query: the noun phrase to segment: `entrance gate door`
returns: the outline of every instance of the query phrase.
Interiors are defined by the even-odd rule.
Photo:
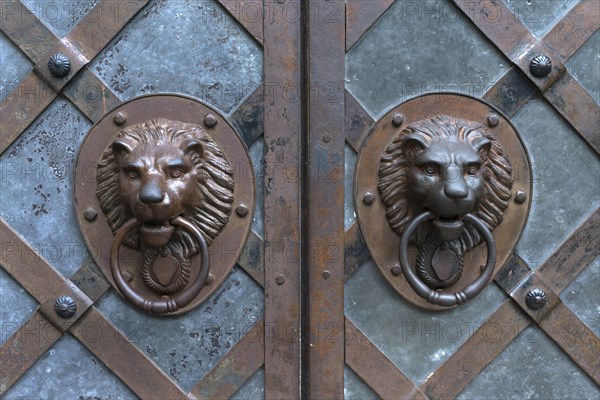
[[[2,80],[0,115],[0,243],[1,287],[0,394],[3,398],[96,399],[133,398],[155,399],[204,398],[272,399],[463,398],[598,398],[600,333],[597,311],[600,226],[598,177],[600,74],[598,67],[600,10],[596,0],[421,0],[87,0],[67,1],[1,0],[0,9]],[[151,93],[187,95],[214,109],[237,133],[252,161],[252,168],[232,170],[256,188],[255,210],[235,209],[232,218],[253,218],[251,232],[243,243],[222,242],[209,248],[211,260],[239,255],[231,272],[198,308],[170,317],[145,313],[123,299],[91,256],[77,224],[73,171],[77,154],[88,131],[103,116],[131,98]],[[426,93],[442,94],[456,92],[481,100],[518,129],[532,168],[530,191],[519,196],[532,201],[528,219],[518,243],[489,286],[468,303],[445,311],[424,310],[403,299],[390,283],[401,270],[375,264],[356,216],[362,206],[380,201],[377,193],[359,193],[355,168],[371,132],[382,123],[403,124],[391,110]],[[47,62],[58,53],[68,58],[70,68],[52,72]],[[91,210],[83,216],[91,222],[104,216]],[[533,307],[526,296],[535,289]]]

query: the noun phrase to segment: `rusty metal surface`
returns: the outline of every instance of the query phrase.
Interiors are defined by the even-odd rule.
[[[369,258],[369,254],[358,225],[359,224],[355,223],[345,232],[345,272],[344,270],[345,280],[348,280]]]
[[[0,396],[4,395],[11,386],[62,336],[62,333],[37,310],[0,348],[0,364],[2,367],[2,372],[0,375]]]
[[[368,134],[370,129],[375,122],[364,109],[352,94],[346,90],[345,93],[345,105],[346,127],[345,132],[347,141],[356,152],[360,151],[363,143]]]
[[[351,48],[362,36],[379,18],[390,6],[395,0],[351,0],[346,3],[346,37],[345,48],[348,52]]]
[[[100,118],[110,110],[121,104],[121,101],[112,90],[108,87],[86,66],[65,87],[63,93],[81,112],[93,122],[97,122]]]
[[[165,399],[186,398],[186,394],[142,352],[99,312],[95,308],[91,308],[69,331],[78,339],[97,357],[134,391],[140,398],[160,398]]]
[[[421,390],[430,398],[434,399],[451,398],[455,397],[492,361],[500,354],[529,323],[529,318],[521,311],[519,307],[510,300],[506,300],[471,336],[449,359],[420,385]]]
[[[265,270],[265,327],[270,330],[264,333],[269,336],[265,341],[265,399],[291,399],[300,398],[300,372],[301,284],[300,251],[301,246],[300,217],[301,184],[300,175],[301,160],[300,156],[302,129],[301,121],[302,115],[301,104],[297,96],[293,101],[286,97],[286,88],[299,96],[301,79],[301,22],[299,13],[300,0],[288,0],[283,3],[269,0],[265,3],[273,12],[264,16],[264,73],[265,91],[264,100],[265,192],[264,212]],[[290,12],[293,17],[289,19],[284,12]]]
[[[397,129],[392,122],[393,115],[400,114],[404,116],[403,126],[441,114],[453,115],[486,124],[489,115],[493,113],[498,114],[499,124],[490,129],[504,149],[504,154],[511,164],[519,167],[519,178],[515,180],[512,189],[513,195],[520,190],[528,194],[528,200],[523,204],[518,204],[511,199],[503,221],[494,231],[494,236],[498,249],[497,267],[494,272],[493,277],[507,261],[524,227],[531,201],[531,185],[529,160],[518,133],[509,120],[486,103],[463,95],[447,94],[431,94],[407,102],[395,108],[382,118],[367,140],[361,152],[357,170],[355,188],[355,203],[362,232],[371,254],[382,274],[398,293],[411,302],[427,309],[440,309],[442,307],[431,305],[415,294],[402,275],[396,276],[392,271],[393,267],[398,264],[398,254],[399,236],[393,231],[386,218],[384,205],[377,194],[375,200],[370,206],[363,201],[366,192],[378,194],[379,164],[371,160],[378,160],[392,141]],[[472,250],[473,258],[469,257],[469,265],[466,265],[461,279],[446,289],[452,292],[463,287],[465,283],[474,281],[480,274],[480,265],[485,265],[485,250],[480,246]]]
[[[264,363],[264,328],[265,330],[264,320],[261,319],[250,329],[241,341],[237,343],[217,365],[195,385],[188,396],[192,396],[199,399],[222,399],[229,398],[239,390],[244,384]]]
[[[348,366],[359,376],[383,399],[427,399],[424,393],[407,378],[388,358],[384,356],[370,340],[347,318],[345,318],[345,360]]]
[[[454,0],[468,18],[472,20],[483,33],[538,87],[545,97],[578,132],[596,152],[600,152],[600,140],[597,135],[600,117],[600,108],[596,102],[569,73],[564,66],[577,47],[582,45],[600,26],[596,5],[584,4],[575,8],[550,32],[539,41],[529,32],[524,24],[508,7],[504,2],[494,3],[494,10],[497,15],[493,20],[489,17],[488,2],[484,0],[473,2],[465,0]],[[552,70],[546,77],[535,77],[530,70],[530,62],[535,55],[546,55],[552,62]],[[579,23],[582,29],[575,33],[571,33],[571,38],[566,41],[565,50],[558,56],[554,50],[561,47],[555,42],[565,36],[565,32],[569,31],[573,32]]]
[[[308,351],[308,398],[343,398],[344,350],[344,308],[343,299],[344,271],[344,201],[345,107],[344,74],[345,34],[344,1],[332,1],[320,0],[311,2],[311,6],[320,10],[334,9],[338,11],[330,18],[326,19],[322,16],[308,19],[308,66],[310,73],[308,81],[309,88],[319,89],[318,93],[309,95],[307,106],[308,115],[307,161],[309,168],[305,177],[307,201],[302,205],[307,208],[307,219],[304,228],[308,243],[308,258],[302,267],[307,268],[309,301],[307,315],[309,328]]]
[[[242,104],[231,114],[230,119],[233,125],[237,128],[237,132],[241,133],[247,147],[250,148],[257,139],[263,135],[264,131],[264,102],[263,98],[264,94],[264,85],[260,84],[250,96],[246,98]]]
[[[168,95],[149,95],[128,102],[104,116],[92,129],[86,138],[79,152],[75,174],[76,215],[88,248],[108,280],[113,283],[109,260],[112,244],[113,232],[107,221],[100,212],[103,208],[96,195],[98,184],[95,173],[96,167],[103,156],[104,151],[123,128],[134,126],[149,119],[164,118],[191,124],[204,125],[205,116],[209,114],[215,116],[217,122],[214,127],[207,130],[224,154],[230,165],[236,168],[233,177],[235,188],[234,196],[231,204],[233,209],[244,206],[249,210],[254,210],[254,179],[244,179],[242,172],[252,171],[249,158],[243,144],[226,120],[214,110],[192,99],[180,96]],[[209,249],[212,281],[195,296],[193,301],[174,313],[185,312],[198,305],[217,289],[230,272],[243,248],[252,220],[250,212],[242,216],[232,210],[228,222],[212,243]],[[139,252],[123,248],[120,254],[121,265],[135,278],[130,283],[133,290],[149,299],[160,300],[160,294],[154,293],[141,279],[140,265],[142,264]],[[119,112],[126,116],[126,122],[119,126],[113,119]],[[93,219],[86,218],[86,211],[92,209],[99,215]],[[195,280],[199,273],[196,269],[190,277],[191,281]]]
[[[264,244],[262,239],[252,230],[249,235],[244,249],[238,260],[238,265],[247,273],[262,287],[264,287]]]
[[[488,101],[498,108],[509,117],[514,116],[527,102],[536,92],[536,89],[517,67],[512,67],[481,97]]]
[[[265,12],[263,2],[262,0],[218,0],[221,5],[226,8],[231,15],[262,45],[263,43],[263,15]]]

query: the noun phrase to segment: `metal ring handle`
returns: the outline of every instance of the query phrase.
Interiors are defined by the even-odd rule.
[[[449,292],[437,291],[430,288],[418,278],[409,262],[407,250],[410,238],[417,228],[422,224],[435,218],[436,216],[432,211],[426,211],[413,218],[409,223],[402,236],[399,249],[399,258],[402,271],[408,283],[417,294],[428,302],[434,304],[449,307],[462,304],[471,299],[481,292],[491,278],[495,267],[496,259],[496,245],[493,237],[489,229],[485,226],[483,222],[471,214],[467,214],[463,217],[463,221],[471,223],[483,237],[487,247],[487,261],[482,273],[478,278],[458,292]]]
[[[153,300],[145,298],[139,294],[127,283],[122,274],[119,264],[119,249],[122,242],[127,233],[141,224],[139,220],[133,218],[126,222],[117,232],[113,241],[110,254],[110,264],[112,277],[117,287],[123,296],[132,303],[145,311],[160,314],[164,314],[170,312],[174,312],[188,305],[198,294],[204,286],[209,274],[209,261],[207,244],[203,236],[196,227],[182,217],[178,217],[170,221],[173,225],[179,226],[187,230],[194,235],[200,246],[200,254],[201,260],[200,271],[194,282],[185,289],[175,295],[159,300]]]

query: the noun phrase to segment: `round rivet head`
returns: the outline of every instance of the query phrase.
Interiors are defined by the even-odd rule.
[[[522,191],[517,191],[514,200],[517,204],[522,204],[526,201],[527,197],[526,193]]]
[[[60,296],[55,300],[54,307],[56,313],[62,318],[67,319],[71,317],[76,313],[77,307],[76,303],[71,297],[67,296]]]
[[[331,142],[331,136],[327,135],[324,135],[322,139],[324,143],[328,143]]]
[[[63,54],[59,53],[52,55],[48,62],[48,68],[52,75],[56,77],[65,77],[70,72],[71,64],[69,58]]]
[[[374,201],[375,197],[373,193],[369,192],[366,192],[364,195],[363,199],[363,203],[368,206],[372,205]]]
[[[394,126],[399,127],[403,124],[404,120],[404,116],[400,113],[395,113],[392,118],[392,122]]]
[[[275,280],[278,285],[282,285],[285,281],[285,279],[283,275],[278,275],[275,279]]]
[[[205,285],[209,285],[214,279],[214,275],[210,273],[209,273],[205,282]]]
[[[322,276],[325,280],[329,279],[331,275],[330,271],[326,270],[322,272]]]
[[[400,266],[399,265],[395,265],[395,266],[391,268],[391,273],[395,276],[399,276],[402,272],[402,270]]]
[[[236,208],[236,214],[240,217],[245,217],[248,213],[248,207],[242,204]]]
[[[530,73],[536,77],[540,78],[544,77],[549,74],[552,68],[552,63],[549,57],[543,55],[538,55],[533,58],[530,63]]]
[[[88,207],[84,212],[84,218],[89,222],[93,222],[97,217],[98,213],[94,208]]]
[[[529,308],[533,310],[538,310],[544,307],[547,302],[547,295],[543,290],[538,288],[534,288],[527,293],[526,298],[526,303]]]
[[[216,126],[218,121],[217,120],[215,116],[211,114],[207,114],[204,118],[204,125],[209,128],[212,128]]]
[[[492,127],[496,127],[499,123],[499,119],[498,115],[494,114],[490,114],[487,118],[488,124],[488,126]]]
[[[119,126],[123,125],[127,120],[127,116],[123,113],[122,112],[118,112],[118,113],[114,115],[113,120],[114,123]]]

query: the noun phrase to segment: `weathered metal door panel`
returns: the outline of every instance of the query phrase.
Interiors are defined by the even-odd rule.
[[[598,398],[599,375],[598,268],[600,191],[598,187],[600,7],[595,0],[414,1],[410,0],[205,0],[165,1],[86,0],[65,2],[12,0],[0,2],[0,58],[2,65],[0,154],[1,281],[0,395],[4,398],[349,398]],[[73,196],[73,164],[87,131],[107,112],[131,98],[150,93],[175,93],[193,97],[216,109],[234,127],[248,148],[254,172],[234,169],[244,179],[252,180],[257,196],[251,232],[245,244],[235,243],[208,250],[229,254],[244,245],[235,269],[201,306],[175,317],[154,317],[131,306],[111,288],[91,258],[77,226]],[[423,94],[457,92],[484,100],[509,118],[519,132],[532,166],[529,198],[532,206],[523,232],[506,265],[477,297],[453,310],[430,312],[404,301],[388,282],[396,275],[378,270],[363,240],[356,213],[365,196],[354,187],[357,160],[371,129],[392,109]],[[65,78],[56,78],[47,68],[48,59],[57,52],[69,56],[71,67]],[[59,296],[70,296],[78,306],[73,316],[63,319],[54,310]],[[546,55],[553,64],[547,76],[535,77],[529,63],[537,55]],[[547,303],[538,311],[527,306],[526,295],[533,289],[543,290]],[[515,180],[527,175],[514,164]]]

